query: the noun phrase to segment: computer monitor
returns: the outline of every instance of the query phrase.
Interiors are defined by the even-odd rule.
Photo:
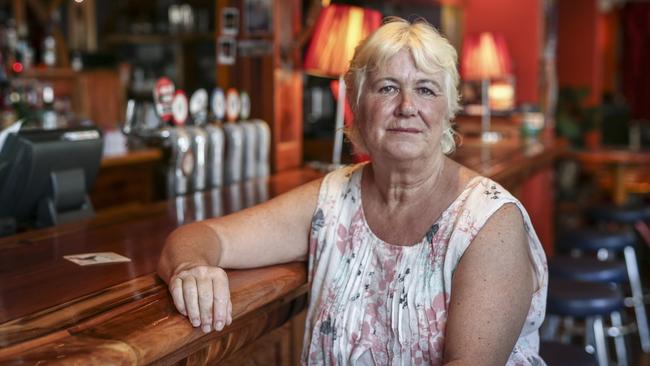
[[[88,192],[94,182],[100,166],[103,144],[101,132],[93,127],[81,127],[52,130],[25,129],[8,136],[0,152],[0,219],[13,218],[18,224],[18,228],[31,227],[44,227],[75,220],[94,215],[94,211],[88,197]]]

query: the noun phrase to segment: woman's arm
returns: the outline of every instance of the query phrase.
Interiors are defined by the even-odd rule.
[[[453,277],[450,303],[445,338],[445,364],[454,365],[505,365],[520,334],[526,318],[536,286],[532,264],[529,254],[528,241],[520,211],[514,204],[507,204],[496,212],[480,231],[459,262]]]
[[[259,205],[226,216],[189,224],[180,227],[170,234],[162,251],[158,267],[159,276],[168,283],[175,305],[180,312],[188,317],[194,326],[201,326],[206,333],[212,329],[220,330],[232,321],[227,277],[222,268],[248,268],[289,262],[306,258],[308,249],[308,237],[313,213],[316,208],[319,189],[321,180],[316,180]]]

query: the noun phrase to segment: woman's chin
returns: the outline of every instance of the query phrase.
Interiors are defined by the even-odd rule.
[[[402,145],[400,146],[387,146],[385,150],[385,156],[392,160],[401,161],[408,161],[422,158],[428,154],[424,151],[425,150],[414,145],[406,146]]]

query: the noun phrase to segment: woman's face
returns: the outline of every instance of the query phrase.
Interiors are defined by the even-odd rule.
[[[385,66],[369,74],[359,102],[359,131],[366,148],[373,158],[388,158],[392,160],[409,160],[419,158],[430,158],[442,153],[440,144],[443,128],[443,121],[447,113],[447,101],[444,93],[444,74],[442,70],[433,74],[427,74],[417,69],[413,59],[408,51],[403,50],[390,59]]]

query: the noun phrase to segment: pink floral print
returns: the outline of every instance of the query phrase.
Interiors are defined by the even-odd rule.
[[[547,282],[547,272],[545,255],[526,212],[519,202],[498,184],[485,177],[474,178],[459,197],[446,209],[420,242],[412,246],[395,246],[382,241],[368,228],[361,202],[360,182],[364,163],[335,171],[327,175],[322,184],[310,234],[309,258],[310,303],[307,317],[302,362],[311,365],[440,365],[443,359],[445,332],[453,273],[461,257],[488,218],[505,203],[515,203],[523,214],[538,283],[523,330],[507,365],[545,365],[538,353],[539,340],[538,330],[544,318]]]

